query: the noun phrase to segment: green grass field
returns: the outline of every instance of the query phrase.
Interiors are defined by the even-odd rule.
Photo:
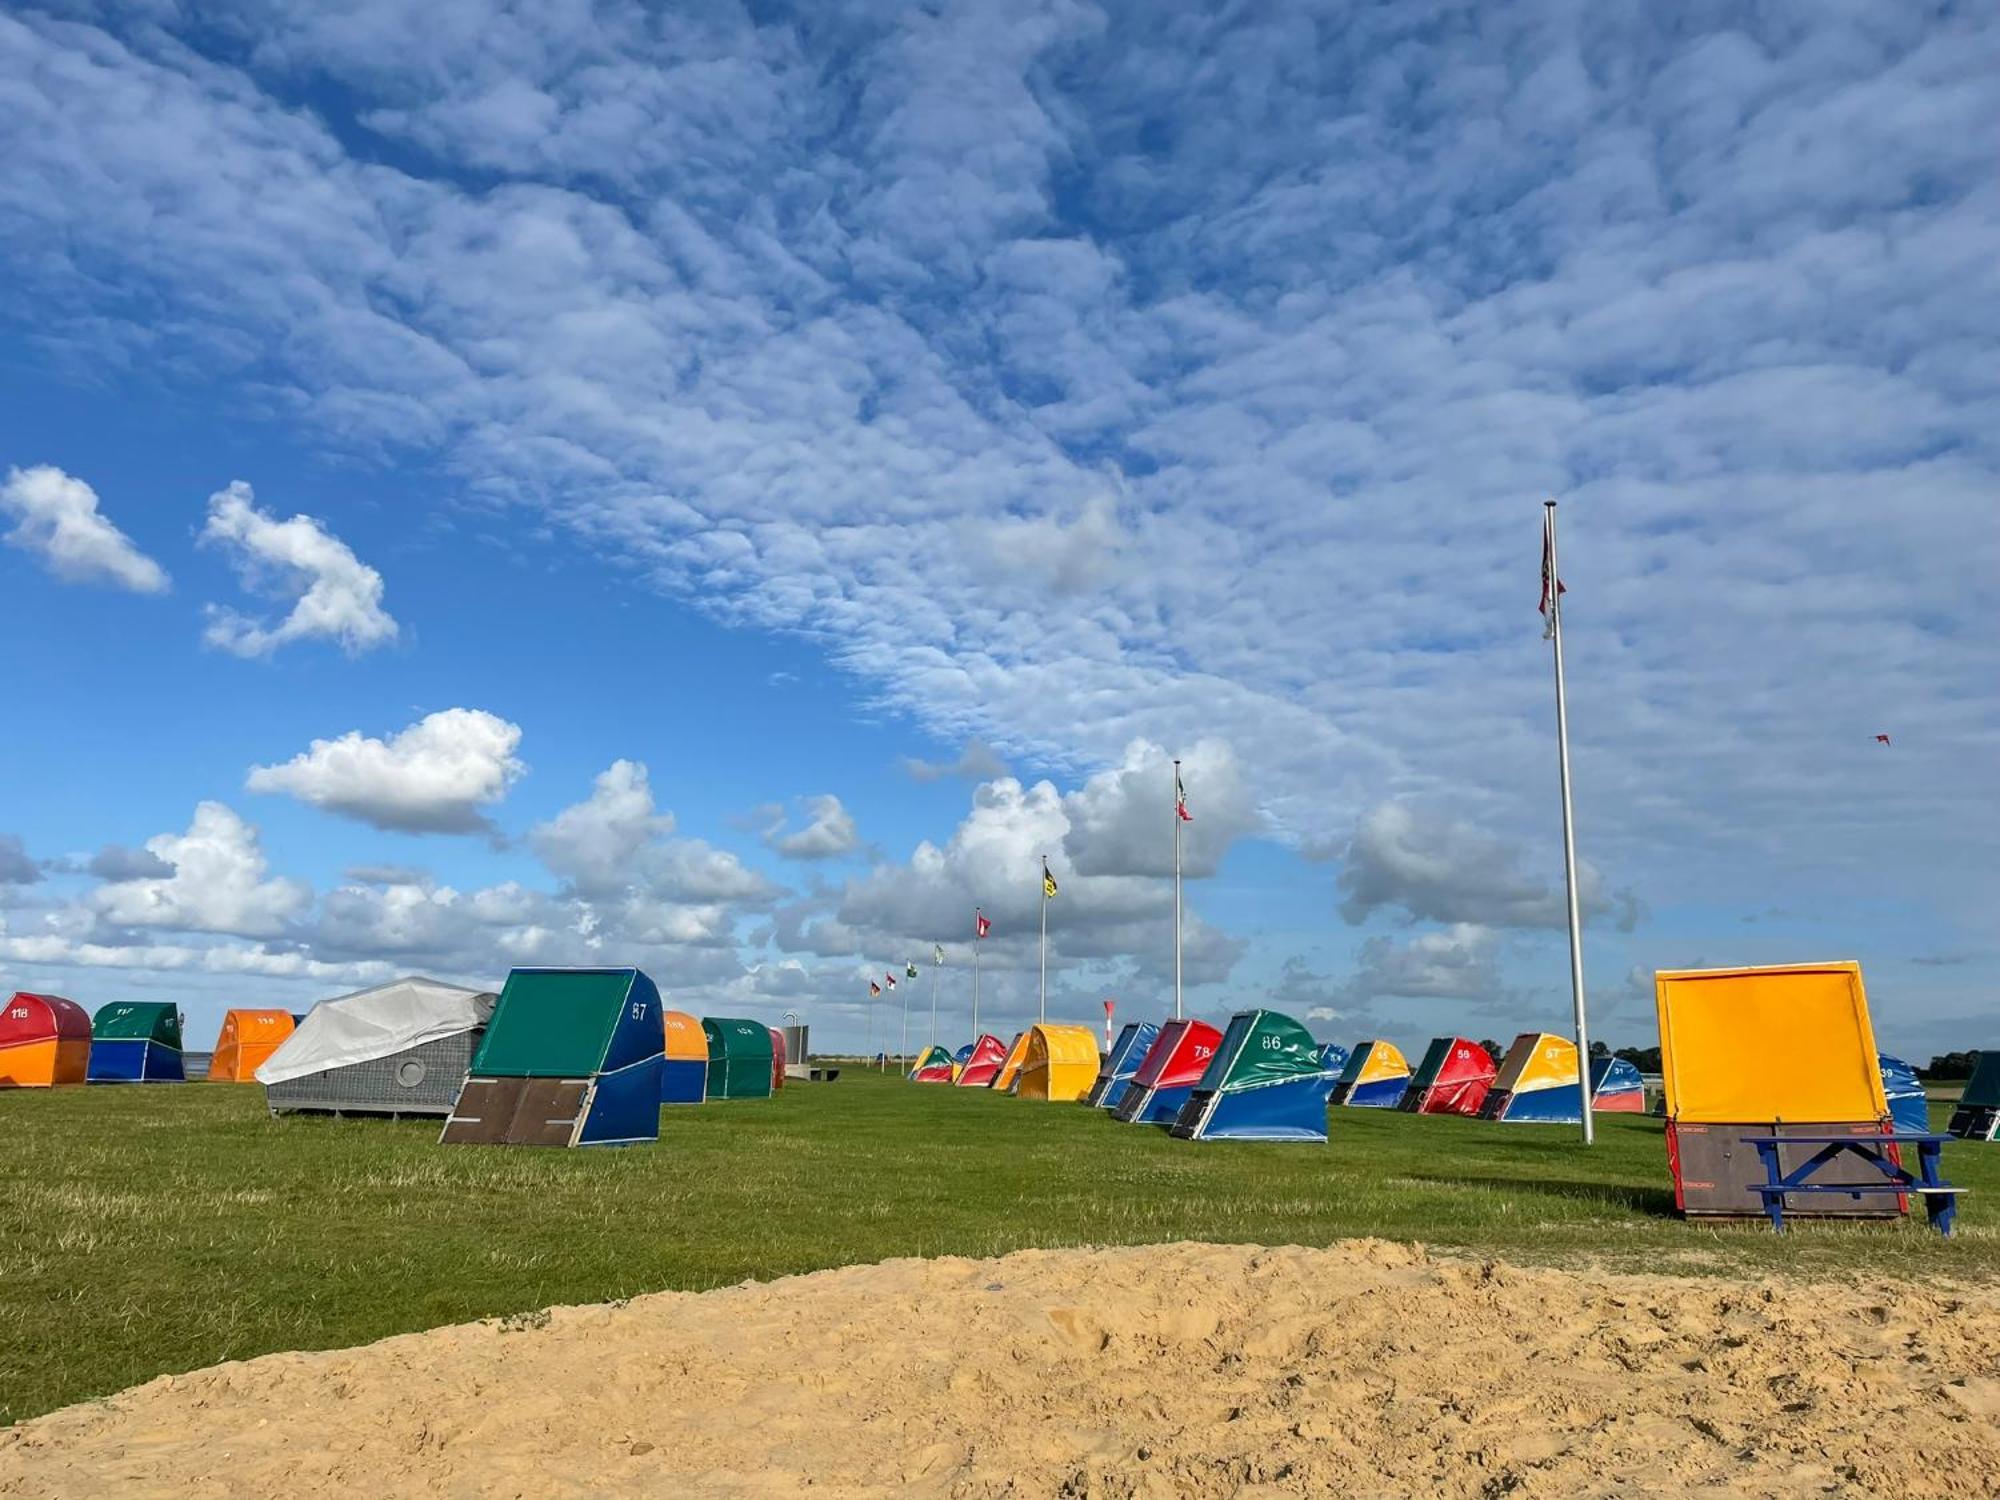
[[[1847,1271],[1985,1279],[2000,1272],[2000,1146],[1949,1145],[1946,1175],[1973,1188],[1950,1243],[1920,1225],[1807,1228],[1780,1239],[1756,1227],[1705,1228],[1673,1219],[1660,1122],[1603,1116],[1597,1147],[1585,1153],[1570,1127],[1516,1127],[1342,1109],[1327,1146],[1179,1142],[1087,1109],[912,1085],[851,1069],[834,1085],[791,1087],[775,1100],[668,1111],[657,1147],[574,1152],[436,1147],[437,1124],[267,1117],[261,1088],[218,1085],[0,1093],[0,1124],[10,1145],[0,1217],[0,1416],[11,1421],[163,1374],[282,1349],[342,1346],[439,1324],[666,1289],[696,1289],[893,1256],[988,1255],[1023,1247],[1197,1239],[1314,1244],[1369,1234],[1524,1262],[1707,1274]]]

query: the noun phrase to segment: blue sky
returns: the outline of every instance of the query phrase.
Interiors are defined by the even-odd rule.
[[[231,1003],[292,1005],[414,969],[493,984],[513,962],[638,962],[692,1009],[812,1020],[821,1046],[865,1037],[867,979],[946,943],[945,1033],[966,1034],[971,907],[993,914],[981,1022],[1007,1030],[1033,1011],[1039,855],[1063,877],[1052,915],[1052,1009],[1156,1015],[1170,1000],[1169,755],[1187,759],[1191,1004],[1205,1015],[1270,1002],[1341,1040],[1567,1024],[1548,657],[1534,612],[1540,500],[1561,499],[1588,972],[1601,1036],[1647,1044],[1654,967],[1859,957],[1885,1044],[1920,1055],[1995,1038],[1997,465],[2000,21],[1962,6],[1276,5],[1220,16],[1146,5],[688,6],[238,3],[14,6],[0,34],[0,581],[11,605],[0,836],[0,982],[100,1002],[140,992],[179,999],[199,1041]]]

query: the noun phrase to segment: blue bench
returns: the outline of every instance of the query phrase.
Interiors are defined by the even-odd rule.
[[[1742,1138],[1758,1150],[1766,1172],[1766,1182],[1755,1186],[1776,1231],[1783,1231],[1785,1200],[1791,1194],[1846,1194],[1858,1200],[1864,1194],[1893,1194],[1921,1197],[1931,1226],[1945,1236],[1950,1234],[1961,1189],[1943,1182],[1939,1172],[1941,1145],[1951,1137],[1938,1134],[1883,1134],[1877,1135],[1823,1135],[1749,1136]],[[1879,1183],[1816,1184],[1810,1181],[1820,1168],[1844,1154],[1851,1154],[1875,1167],[1885,1179]],[[1887,1158],[1887,1147],[1915,1146],[1920,1163],[1917,1176]],[[1782,1168],[1780,1147],[1814,1146],[1820,1149],[1788,1174]]]

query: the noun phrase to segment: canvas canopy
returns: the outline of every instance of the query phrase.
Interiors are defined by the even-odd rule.
[[[256,1080],[268,1086],[401,1053],[433,1041],[474,1031],[488,1024],[497,996],[420,976],[409,976],[323,1002],[308,1012],[306,1018],[255,1071]]]
[[[1336,1076],[1321,1065],[1320,1046],[1301,1023],[1276,1011],[1256,1010],[1235,1014],[1206,1070],[1179,1113],[1171,1131],[1177,1138],[1324,1141],[1327,1134],[1326,1109]]]
[[[657,1139],[664,1012],[654,981],[638,969],[532,969],[510,971],[441,1139],[445,1144],[496,1144],[565,1147],[626,1144]]]
[[[1204,1074],[1222,1039],[1222,1033],[1210,1024],[1194,1019],[1179,1019],[1163,1026],[1132,1079],[1126,1084],[1115,1107],[1113,1116],[1125,1122],[1170,1125]]]
[[[15,992],[0,1011],[0,1088],[80,1085],[86,1082],[92,1031],[91,1019],[81,1007],[63,997],[27,992]]]
[[[1016,1088],[1018,1098],[1063,1102],[1079,1100],[1087,1094],[1098,1072],[1100,1059],[1095,1032],[1088,1026],[1041,1024],[1031,1029]]]
[[[767,1028],[770,1033],[772,1048],[772,1093],[782,1090],[786,1074],[787,1057],[785,1037],[783,1032],[777,1028]]]
[[[1022,1062],[1025,1058],[1030,1033],[1024,1031],[1017,1034],[1007,1049],[1005,1061],[993,1080],[992,1087],[998,1090],[1008,1091],[1014,1088]]]
[[[114,1002],[101,1007],[92,1018],[88,1081],[95,1083],[134,1082],[180,1082],[185,1080],[180,1019],[176,1005],[164,1002]]]
[[[705,1099],[708,1061],[708,1038],[700,1020],[684,1012],[669,1010],[664,1013],[664,1047],[661,1074],[661,1103],[699,1103]]]
[[[966,1062],[960,1067],[955,1082],[957,1086],[980,1088],[991,1086],[1006,1058],[1006,1047],[996,1035],[982,1034],[971,1046]]]
[[[1905,1060],[1882,1054],[1878,1059],[1886,1098],[1894,1127],[1898,1133],[1924,1134],[1930,1131],[1928,1101],[1915,1069]]]
[[[1352,1107],[1394,1108],[1399,1104],[1407,1085],[1411,1070],[1403,1055],[1394,1043],[1381,1039],[1360,1041],[1351,1053],[1337,1080],[1332,1099],[1333,1104]]]
[[[1657,973],[1656,990],[1668,1124],[1667,1143],[1678,1208],[1688,1214],[1755,1215],[1763,1210],[1751,1184],[1765,1180],[1761,1160],[1746,1136],[1840,1133],[1876,1136],[1887,1127],[1888,1110],[1859,964],[1839,963]],[[1789,1200],[1787,1213],[1848,1217],[1894,1216],[1904,1210],[1898,1196],[1817,1194]],[[1814,1176],[1816,1186],[1881,1181],[1868,1164],[1837,1159]],[[1786,1147],[1779,1154],[1787,1168],[1803,1162],[1812,1152]]]
[[[210,1081],[244,1083],[254,1083],[256,1072],[294,1032],[295,1024],[289,1012],[277,1009],[232,1009],[226,1012],[207,1075]]]
[[[1979,1051],[1972,1075],[1967,1081],[1947,1128],[1948,1133],[1960,1138],[1987,1141],[2000,1139],[2000,1047]]]
[[[908,1082],[950,1084],[953,1080],[954,1063],[951,1053],[941,1045],[933,1044],[925,1049],[907,1075]]]
[[[1119,1102],[1126,1084],[1137,1074],[1159,1033],[1158,1024],[1151,1022],[1128,1022],[1121,1030],[1110,1050],[1104,1057],[1085,1099],[1091,1105],[1111,1110]]]
[[[1334,1042],[1328,1042],[1321,1047],[1320,1057],[1323,1070],[1333,1073],[1337,1079],[1344,1072],[1350,1057],[1349,1048]]]
[[[761,1022],[746,1019],[706,1018],[702,1023],[708,1042],[706,1097],[711,1100],[767,1099],[772,1095],[775,1060],[771,1030]]]

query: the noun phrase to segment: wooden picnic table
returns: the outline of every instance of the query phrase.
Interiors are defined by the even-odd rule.
[[[1888,1193],[1921,1198],[1930,1225],[1949,1237],[1961,1189],[1943,1182],[1939,1169],[1941,1146],[1950,1137],[1941,1134],[1887,1133],[1876,1135],[1821,1135],[1747,1136],[1742,1139],[1757,1148],[1766,1171],[1766,1182],[1755,1186],[1776,1231],[1784,1230],[1785,1199],[1792,1194],[1846,1194],[1858,1200],[1863,1194]],[[1810,1181],[1820,1168],[1844,1154],[1851,1154],[1875,1167],[1883,1175],[1883,1182],[1823,1184]],[[1779,1149],[1784,1146],[1815,1146],[1820,1149],[1790,1172],[1784,1172]],[[1888,1157],[1888,1147],[1915,1146],[1920,1166],[1916,1175]]]

